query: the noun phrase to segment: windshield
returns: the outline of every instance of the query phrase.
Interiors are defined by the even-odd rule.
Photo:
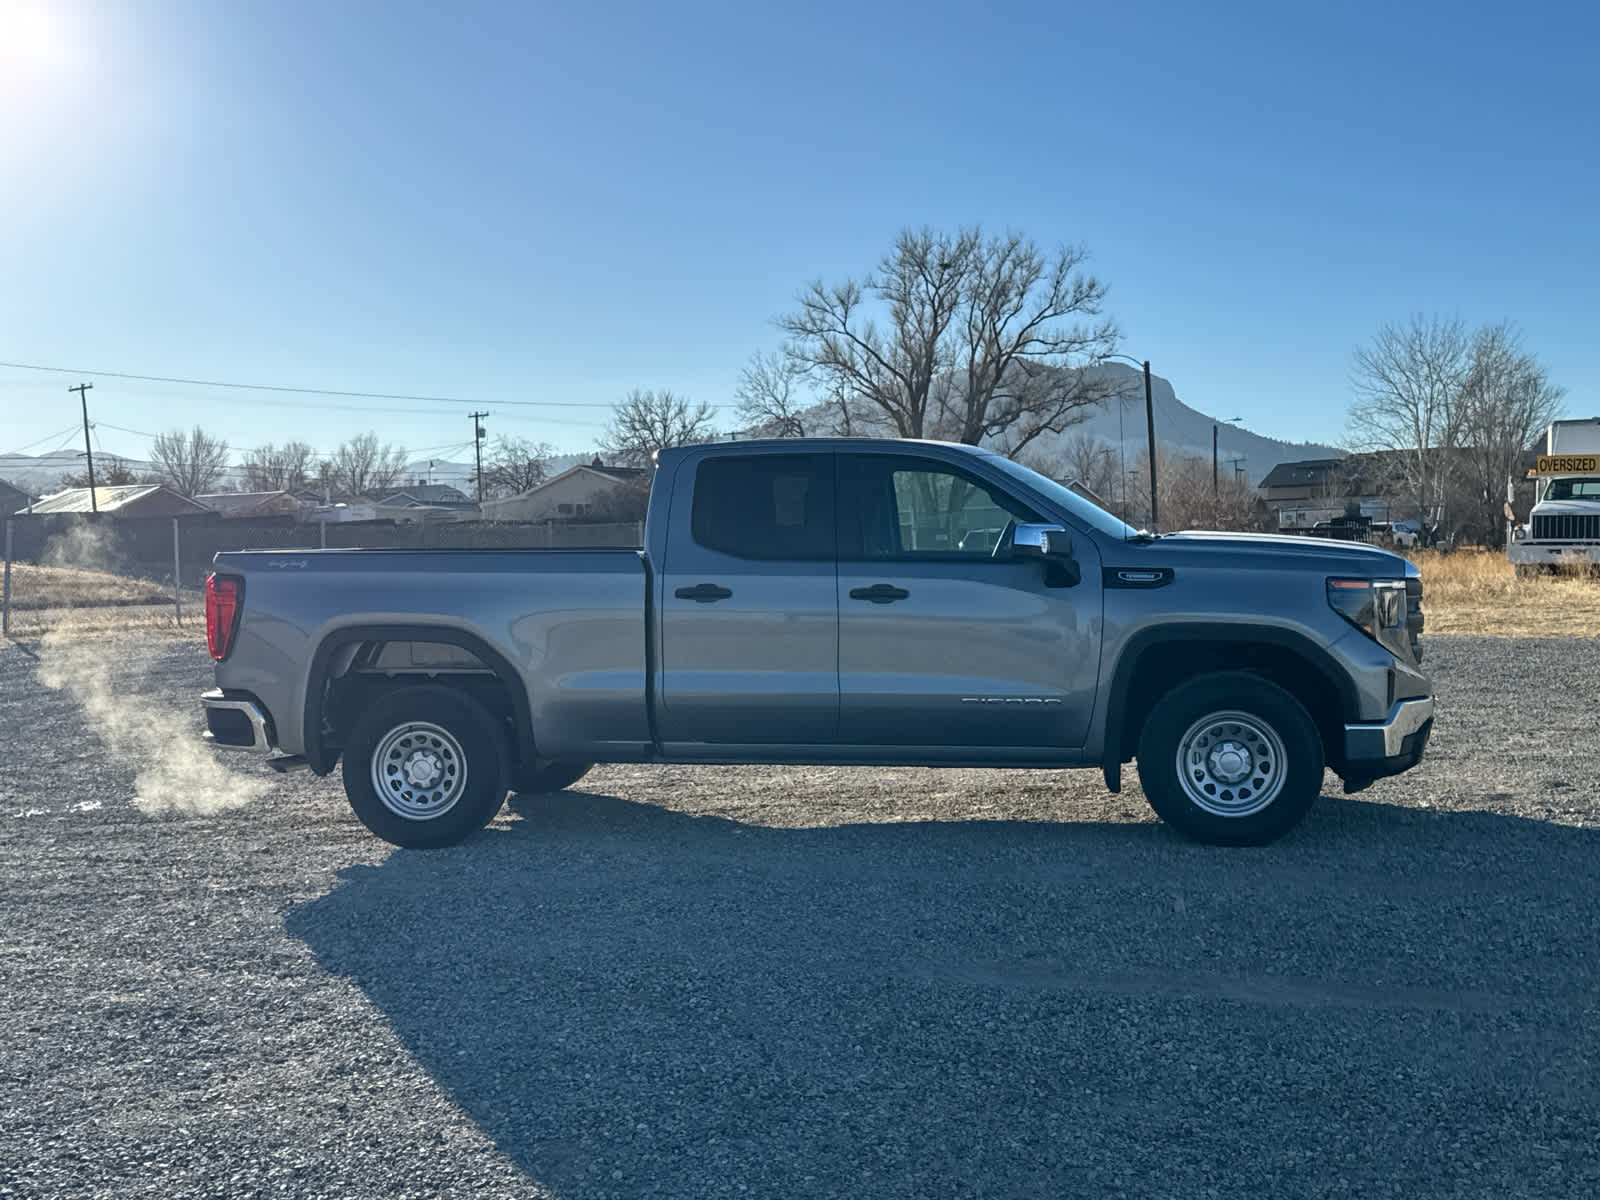
[[[1124,540],[1137,536],[1139,531],[1132,526],[1070,489],[1029,468],[997,455],[987,461],[1007,475],[1033,490],[1090,527],[1109,536]]]
[[[1545,500],[1600,499],[1600,478],[1558,478],[1551,481],[1545,496]]]

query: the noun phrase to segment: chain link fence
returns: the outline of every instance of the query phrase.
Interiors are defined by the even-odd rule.
[[[106,515],[17,515],[4,520],[4,587],[0,595],[0,632],[9,637],[33,637],[68,628],[89,630],[161,626],[198,626],[203,622],[202,589],[216,553],[235,550],[637,548],[642,545],[642,524],[514,523],[449,520],[418,521],[302,522],[289,517],[234,519],[217,516],[122,518]]]

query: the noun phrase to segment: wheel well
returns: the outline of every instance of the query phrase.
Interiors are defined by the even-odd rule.
[[[1243,670],[1266,678],[1291,693],[1309,713],[1320,735],[1326,761],[1337,769],[1343,750],[1343,715],[1339,689],[1332,679],[1307,657],[1283,645],[1225,641],[1167,642],[1142,650],[1127,679],[1120,721],[1117,725],[1118,762],[1132,761],[1145,720],[1158,701],[1177,685],[1199,675],[1228,670]]]
[[[511,767],[534,760],[528,701],[525,688],[508,662],[473,636],[452,631],[410,630],[345,631],[325,641],[314,656],[306,703],[306,760],[319,775],[331,772],[356,721],[379,697],[407,687],[425,684],[458,689],[485,707],[503,725]]]

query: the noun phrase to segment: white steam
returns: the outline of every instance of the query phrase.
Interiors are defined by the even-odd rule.
[[[139,680],[154,665],[155,655],[150,643],[134,632],[90,635],[84,613],[53,627],[40,644],[38,676],[43,685],[71,696],[81,707],[90,726],[120,761],[135,769],[135,806],[148,813],[169,812],[208,814],[246,805],[270,791],[269,782],[236,774],[221,765],[195,729],[192,717],[113,679],[113,665],[120,680]],[[47,562],[104,571],[113,565],[116,551],[109,530],[84,524],[52,539],[43,556]]]
[[[153,699],[115,686],[110,676],[109,661],[116,656],[123,671],[139,665],[121,657],[129,651],[129,636],[77,637],[70,623],[47,634],[40,647],[38,677],[46,686],[69,694],[81,707],[89,724],[116,757],[136,769],[134,805],[146,813],[172,812],[210,814],[252,803],[270,790],[269,782],[236,774],[222,766],[193,728],[193,721]]]

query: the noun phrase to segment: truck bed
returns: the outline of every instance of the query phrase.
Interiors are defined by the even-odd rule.
[[[637,757],[648,752],[646,622],[647,572],[643,556],[634,550],[345,550],[232,552],[217,555],[215,571],[244,580],[243,616],[236,638],[237,651],[216,669],[220,687],[253,693],[274,713],[302,713],[313,730],[323,685],[353,669],[395,670],[397,661],[393,652],[362,669],[363,630],[382,630],[382,642],[453,648],[514,672],[525,688],[542,756]],[[424,675],[460,670],[459,662],[436,651],[410,655],[409,673]],[[278,744],[290,755],[308,750],[305,729],[278,727]]]

